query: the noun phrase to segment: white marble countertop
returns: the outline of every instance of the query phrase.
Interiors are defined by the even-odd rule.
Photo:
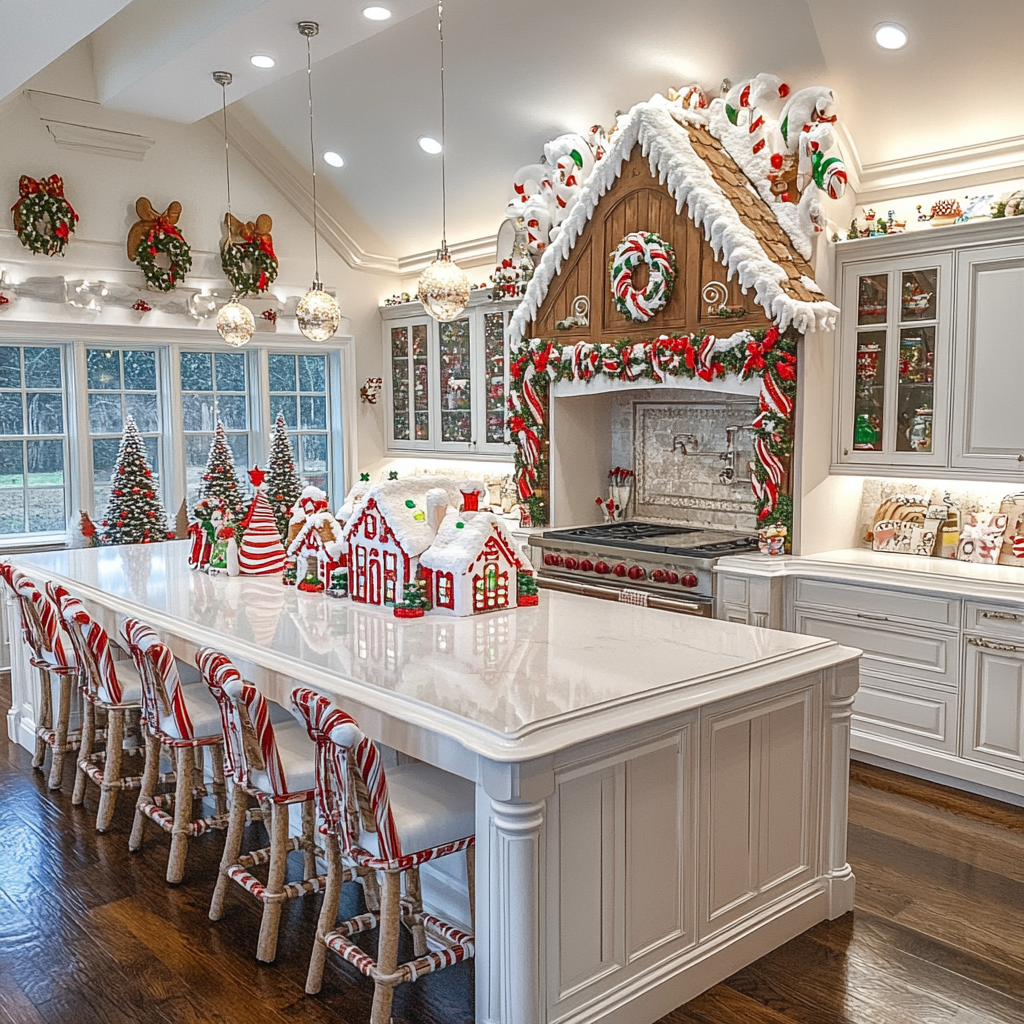
[[[165,633],[197,646],[210,645],[267,672],[269,696],[286,702],[288,680],[302,681],[396,718],[447,733],[473,751],[498,760],[516,760],[553,752],[567,745],[855,658],[860,654],[827,640],[541,590],[540,606],[462,618],[430,613],[417,620],[396,620],[391,611],[298,591],[270,577],[213,577],[187,568],[185,542],[59,551],[17,556],[12,560],[34,577],[56,577],[81,597],[119,615],[135,615]]]
[[[1000,601],[1024,602],[1024,567],[974,564],[950,559],[871,551],[865,548],[854,548],[797,556],[768,556],[756,554],[732,556],[719,561],[719,571],[749,571],[759,574],[806,575],[864,582],[885,583],[955,595],[976,597]]]

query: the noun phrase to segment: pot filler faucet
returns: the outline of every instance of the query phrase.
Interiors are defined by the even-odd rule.
[[[692,433],[680,433],[673,435],[671,452],[679,451],[683,456],[717,456],[724,464],[718,478],[722,484],[749,483],[749,478],[736,477],[736,457],[739,451],[736,445],[736,436],[739,431],[750,430],[750,425],[733,425],[726,427],[726,449],[721,452],[699,452],[699,439]]]

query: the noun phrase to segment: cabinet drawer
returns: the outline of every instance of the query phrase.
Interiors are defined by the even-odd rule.
[[[860,686],[853,705],[852,729],[856,732],[884,737],[898,742],[956,753],[958,726],[958,696],[956,692],[886,678],[862,671]]]
[[[1024,606],[999,606],[967,601],[966,606],[965,631],[972,633],[979,633],[989,636],[1024,641]]]
[[[842,616],[833,612],[796,607],[796,632],[809,635],[827,637],[843,645],[863,649],[862,670],[870,672],[872,668],[888,674],[908,675],[921,682],[950,687],[957,687],[959,635],[925,630],[897,623]]]
[[[960,600],[937,596],[809,579],[797,579],[795,590],[795,603],[848,611],[869,621],[882,621],[889,619],[916,621],[943,628],[956,629],[959,625]]]

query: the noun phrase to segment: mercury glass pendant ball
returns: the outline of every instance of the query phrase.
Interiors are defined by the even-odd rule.
[[[311,288],[297,304],[296,315],[299,330],[307,339],[317,342],[328,341],[336,332],[340,322],[340,310],[334,297],[324,291],[319,281],[315,281]]]
[[[233,347],[242,347],[251,340],[255,329],[255,321],[252,312],[244,305],[233,299],[221,307],[217,315],[216,324],[217,329],[224,342]]]
[[[418,286],[418,297],[429,314],[439,321],[446,322],[458,317],[468,306],[470,295],[470,282],[464,271],[452,261],[449,253],[444,250],[438,254],[438,258],[425,269],[419,279]]]

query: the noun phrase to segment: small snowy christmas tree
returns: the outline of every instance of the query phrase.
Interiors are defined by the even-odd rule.
[[[111,481],[111,493],[102,525],[104,529],[103,542],[109,544],[131,544],[164,541],[167,533],[167,515],[155,492],[152,479],[153,473],[148,463],[144,442],[132,416],[127,417]]]
[[[300,495],[302,485],[294,464],[294,454],[291,441],[286,430],[286,424],[283,414],[279,413],[276,420],[266,479],[266,495],[272,509],[277,527],[283,538],[287,537],[292,510]]]
[[[200,491],[200,498],[215,498],[222,500],[228,519],[235,520],[241,516],[243,509],[242,496],[235,471],[232,451],[227,439],[222,422],[217,422]]]

